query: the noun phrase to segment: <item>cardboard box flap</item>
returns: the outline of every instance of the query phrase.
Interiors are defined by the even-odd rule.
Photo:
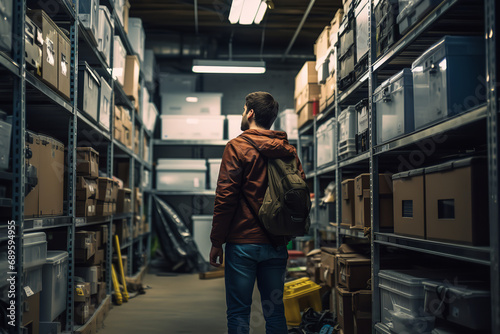
[[[350,179],[342,181],[342,186],[341,184],[342,190],[342,199],[346,200],[351,199],[352,196],[354,192],[354,179]]]
[[[318,254],[321,254],[321,249],[313,249],[315,250],[311,250],[308,254],[307,252],[306,257],[311,257]]]
[[[398,173],[392,175],[392,179],[393,181],[395,180],[414,177],[424,175],[424,168],[418,168],[420,169],[416,169]]]

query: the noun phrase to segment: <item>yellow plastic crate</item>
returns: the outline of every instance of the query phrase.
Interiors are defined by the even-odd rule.
[[[284,299],[285,316],[287,320],[287,325],[292,326],[298,326],[301,322],[301,311],[302,311],[311,306],[315,311],[320,312],[322,311],[322,305],[319,291],[321,287],[307,278],[301,278],[290,282],[285,283],[283,301]]]

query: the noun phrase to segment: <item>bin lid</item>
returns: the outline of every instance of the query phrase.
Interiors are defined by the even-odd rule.
[[[191,217],[193,221],[210,221],[210,223],[213,219],[213,216],[211,215],[192,215]]]
[[[446,277],[446,272],[442,271],[422,270],[380,270],[378,276],[382,278],[401,284],[408,285],[421,285],[423,281],[427,280],[430,278]]]
[[[434,281],[424,281],[423,283],[425,291],[436,291],[439,295],[443,293],[448,296],[450,294],[457,297],[465,299],[469,298],[488,297],[490,296],[490,292],[484,283],[480,282],[459,282],[455,285],[449,283]]]
[[[23,235],[23,246],[25,247],[34,244],[42,242],[46,242],[46,233],[44,232],[37,232],[33,233],[28,233]]]
[[[211,164],[221,164],[222,160],[223,159],[219,159],[211,158],[212,159],[208,159],[208,163]]]
[[[64,261],[67,261],[68,257],[68,252],[66,251],[47,251],[47,255],[46,264],[57,264]]]

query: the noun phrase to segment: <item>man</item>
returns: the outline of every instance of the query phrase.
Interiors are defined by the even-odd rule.
[[[260,293],[267,334],[280,334],[288,333],[284,312],[283,299],[284,281],[288,256],[286,245],[289,239],[284,237],[270,236],[264,231],[256,216],[260,209],[267,186],[267,158],[281,158],[295,156],[301,176],[305,178],[304,173],[294,147],[288,143],[286,133],[269,130],[278,114],[278,102],[267,92],[255,92],[246,96],[246,100],[242,117],[241,128],[244,132],[239,136],[229,141],[225,148],[219,173],[215,202],[211,239],[210,263],[216,267],[220,266],[223,256],[222,245],[226,242],[225,275],[228,334],[248,334],[253,290],[256,279]]]

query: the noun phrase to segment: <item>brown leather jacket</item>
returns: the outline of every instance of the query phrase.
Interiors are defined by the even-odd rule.
[[[270,241],[246,203],[251,204],[256,214],[259,210],[267,187],[267,167],[265,157],[278,158],[296,155],[299,172],[305,180],[305,175],[297,155],[295,147],[289,144],[286,133],[278,131],[249,129],[239,136],[229,141],[224,150],[217,186],[211,235],[212,246],[221,247],[225,242],[236,243],[270,243]],[[288,242],[282,237],[275,237],[273,242],[278,245]],[[242,197],[246,196],[247,201]]]

